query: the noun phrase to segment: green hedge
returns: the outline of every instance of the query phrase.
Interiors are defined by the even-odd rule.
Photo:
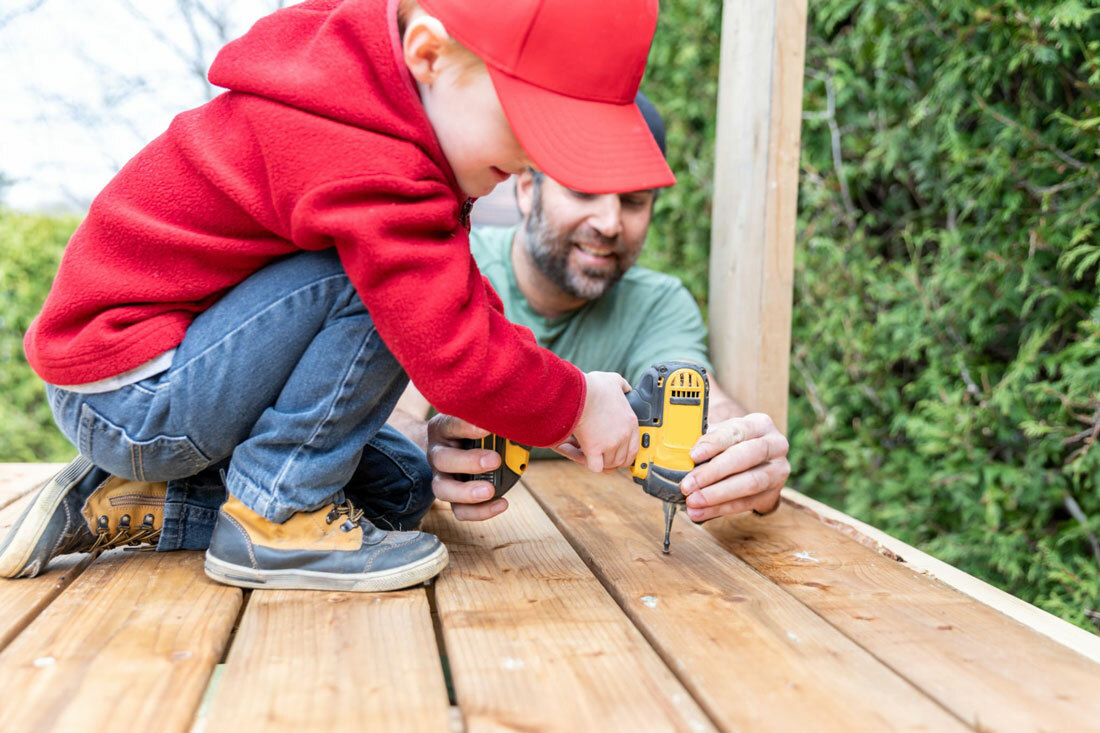
[[[791,385],[792,482],[852,514],[1087,629],[1100,627],[1100,447],[1100,307],[1097,302],[1100,255],[1100,3],[1072,0],[1063,3],[815,0],[809,6]],[[704,295],[719,3],[666,2],[646,84],[650,94],[671,117],[673,163],[682,183],[659,200],[660,216],[646,261],[687,275],[696,295]]]
[[[813,111],[804,126],[792,384],[792,434],[798,480],[845,510],[1084,627],[1100,627],[1100,450],[1095,443],[1100,425],[1100,242],[1096,236],[1100,210],[1100,5],[1093,3],[864,2],[814,2],[804,109]]]
[[[44,301],[55,273],[65,244],[78,223],[77,219],[18,214],[0,208],[0,397],[0,461],[68,461],[76,452],[55,427],[45,397],[44,386],[27,364],[22,347],[22,336]]]

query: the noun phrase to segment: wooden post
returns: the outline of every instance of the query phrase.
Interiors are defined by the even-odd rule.
[[[769,413],[781,431],[786,432],[794,246],[807,5],[805,0],[728,0],[724,3],[718,100],[715,185],[710,261],[710,317],[711,351],[719,382],[749,410]]]

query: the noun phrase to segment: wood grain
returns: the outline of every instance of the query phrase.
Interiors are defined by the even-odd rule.
[[[710,535],[678,515],[670,555],[661,555],[663,524],[660,504],[640,491],[624,474],[598,475],[565,461],[545,461],[532,465],[523,479],[623,607],[707,711],[727,730],[949,730],[966,729],[956,718],[765,577],[723,549]]]
[[[793,267],[807,0],[727,0],[724,5],[715,151],[715,183],[710,260],[710,345],[720,383],[747,408],[767,413],[785,433],[793,284]]]
[[[91,557],[84,555],[70,555],[52,561],[46,572],[34,578],[25,578],[14,580],[0,579],[0,650],[5,647],[85,568]],[[0,511],[0,538],[4,537],[27,506],[34,498],[33,493],[24,496]]]
[[[1021,624],[1082,655],[1100,665],[1100,636],[1073,625],[1025,601],[997,588],[879,530],[788,487],[783,492],[783,500],[787,505],[808,513],[814,518],[884,556],[904,562],[906,567],[922,574],[928,575],[944,584],[1013,619]],[[706,525],[708,529],[721,527],[719,522],[711,522]]]
[[[440,504],[429,515],[426,529],[439,535],[451,551],[451,564],[436,583],[436,602],[457,697],[468,731],[704,731],[714,727],[520,484],[508,494],[509,510],[486,522],[460,523]]]
[[[901,675],[954,711],[960,718],[985,731],[1090,730],[1100,719],[1100,665],[925,575],[877,553],[796,508],[785,506],[765,519],[744,515],[726,523],[714,535],[731,551],[777,583]]]
[[[26,494],[30,493],[43,484],[66,465],[62,463],[0,463],[0,510]]]
[[[107,730],[139,724],[161,731],[187,731],[209,677],[223,649],[241,603],[241,591],[210,582],[202,572],[202,553],[119,553],[98,558],[0,654],[0,672],[4,693],[0,701],[0,729],[15,731]]]
[[[389,593],[366,593],[299,591],[253,591],[213,701],[206,733],[238,733],[259,728],[271,732],[326,731],[447,731],[449,704],[427,598],[423,588]]]

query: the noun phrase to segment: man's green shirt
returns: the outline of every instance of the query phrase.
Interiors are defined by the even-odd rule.
[[[636,384],[646,369],[657,361],[678,359],[696,362],[711,370],[707,348],[707,331],[699,310],[691,295],[675,277],[634,266],[603,296],[574,311],[554,319],[546,319],[532,309],[517,285],[510,254],[515,228],[477,227],[470,235],[471,250],[480,269],[488,278],[504,303],[506,318],[531,330],[540,345],[585,371],[612,371],[620,373],[632,384]]]

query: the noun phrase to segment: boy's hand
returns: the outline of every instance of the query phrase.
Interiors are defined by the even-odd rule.
[[[585,375],[587,386],[586,400],[580,420],[574,430],[576,448],[583,457],[585,465],[593,472],[609,471],[632,463],[639,449],[638,420],[624,396],[631,388],[628,382],[619,374],[607,372],[590,372]],[[568,454],[568,444],[563,444],[557,450],[579,462],[579,455]]]
[[[482,438],[489,432],[455,417],[438,413],[427,424],[428,442],[427,457],[433,472],[432,489],[436,498],[450,503],[455,518],[463,521],[488,519],[505,511],[509,505],[504,497],[493,501],[486,501],[493,493],[493,486],[487,481],[458,481],[453,474],[459,473],[476,474],[495,469],[500,464],[500,455],[493,451],[484,449],[462,449],[458,440],[465,438]]]

